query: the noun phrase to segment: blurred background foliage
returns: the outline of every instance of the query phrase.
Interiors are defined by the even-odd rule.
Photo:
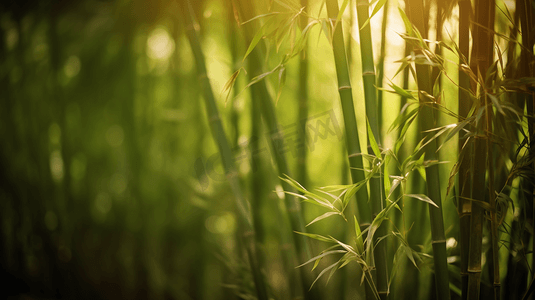
[[[16,299],[232,299],[249,295],[252,288],[245,260],[235,239],[237,222],[234,210],[234,199],[224,175],[219,154],[209,130],[192,53],[185,35],[184,21],[177,2],[170,0],[146,1],[35,1],[5,1],[0,4],[0,119],[0,174],[1,259],[4,287],[0,292]],[[274,296],[283,300],[291,288],[283,271],[280,240],[282,196],[276,170],[268,149],[267,135],[259,137],[261,148],[267,150],[256,154],[265,163],[257,170],[250,169],[250,131],[254,121],[249,116],[251,101],[246,76],[239,76],[229,99],[222,90],[234,71],[246,66],[242,59],[247,47],[235,19],[230,0],[196,0],[194,7],[211,82],[227,135],[237,156],[238,167],[247,196],[251,196],[250,182],[245,180],[254,172],[264,173],[261,189],[267,280]],[[337,90],[335,65],[331,47],[318,26],[311,30],[307,51],[310,72],[308,78],[309,114],[322,134],[311,132],[306,163],[309,187],[349,183],[349,170],[346,161],[344,139],[335,130],[344,130]],[[397,34],[405,31],[398,9],[404,2],[389,1],[384,80],[402,86],[402,76],[394,76],[405,53],[405,41]],[[298,57],[287,63],[287,79],[276,107],[279,123],[290,130],[298,124]],[[358,28],[352,17],[354,7],[352,3],[342,17],[349,51],[351,79],[356,87],[362,82]],[[400,96],[384,92],[382,129],[384,148],[392,147],[398,134],[387,130],[401,109]],[[458,216],[450,194],[443,201],[448,250],[455,253]],[[318,283],[327,299],[343,299],[348,284],[339,271],[327,286],[324,278]],[[457,141],[453,139],[442,148],[441,178],[447,178],[457,158]],[[457,64],[444,64],[450,78],[442,78],[443,99],[457,99]],[[360,87],[353,89],[361,145],[366,145],[364,94]],[[345,235],[344,223],[328,219],[310,226],[311,231],[334,236]],[[371,21],[375,62],[380,58],[382,9]],[[458,10],[453,8],[451,18],[444,21],[442,32],[454,41],[458,39],[457,26]],[[264,58],[268,70],[279,64],[283,52],[271,50]],[[496,14],[496,31],[509,34],[508,19],[502,14]],[[259,0],[254,2],[259,16],[280,3]],[[323,212],[319,208],[304,205],[306,224]],[[296,145],[290,145],[286,153],[292,171],[297,164]],[[277,95],[278,76],[266,78],[271,96]],[[416,144],[417,128],[411,128],[406,144],[408,150]],[[455,123],[457,118],[441,114],[440,125]],[[431,232],[423,231],[422,242],[430,249]],[[442,102],[450,111],[457,111],[457,100]],[[319,14],[321,1],[314,1],[307,10]],[[420,294],[426,297],[432,285],[430,280]],[[313,253],[319,253],[324,246],[313,242]],[[444,52],[445,60],[458,61],[452,53]],[[430,39],[436,38],[435,26],[429,28]],[[417,226],[430,227],[426,216]],[[422,268],[422,276],[429,276],[431,268]],[[435,24],[436,14],[431,13],[429,24]],[[328,124],[327,113],[338,123]],[[514,3],[509,1],[505,3],[514,13]],[[498,40],[498,45],[506,48],[506,41]],[[446,182],[440,187],[446,196]],[[501,254],[504,259],[509,255],[506,249]]]

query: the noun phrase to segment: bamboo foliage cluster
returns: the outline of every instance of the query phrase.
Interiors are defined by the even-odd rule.
[[[358,286],[361,298],[374,299],[403,298],[402,290],[435,288],[430,293],[441,299],[480,299],[491,293],[495,300],[508,296],[519,277],[521,283],[514,297],[519,298],[532,292],[527,286],[532,259],[527,258],[531,247],[534,207],[533,180],[535,161],[533,152],[534,54],[533,8],[528,0],[517,0],[514,16],[500,8],[501,18],[509,20],[510,36],[498,32],[496,2],[492,0],[461,1],[446,4],[439,1],[406,0],[399,13],[407,31],[400,34],[406,45],[404,56],[398,63],[404,85],[400,87],[392,82],[384,89],[386,34],[389,2],[382,0],[371,3],[367,0],[321,1],[314,6],[309,2],[273,1],[266,12],[259,14],[254,1],[235,1],[231,7],[248,46],[243,55],[249,82],[244,89],[251,89],[253,136],[258,134],[259,111],[270,134],[270,147],[284,194],[284,205],[279,215],[288,217],[288,228],[281,228],[281,241],[293,245],[284,252],[288,283],[301,288],[292,288],[292,297],[321,298],[321,291],[308,289],[329,272],[329,280],[337,270],[355,261],[362,272],[351,282]],[[352,184],[311,189],[307,173],[307,154],[303,146],[297,159],[297,180],[293,179],[285,153],[278,151],[285,144],[275,107],[283,92],[293,57],[299,57],[298,119],[304,141],[309,106],[308,93],[310,38],[315,29],[325,36],[332,50],[338,93],[343,117],[347,158]],[[194,30],[187,31],[205,94],[206,109],[236,200],[244,237],[262,229],[261,213],[251,214],[248,203],[242,194],[207,76],[201,47]],[[344,33],[346,8],[357,11],[360,59],[357,67],[362,75],[362,85],[355,83],[347,58],[353,49]],[[268,289],[262,274],[268,267],[257,262],[268,263],[257,250],[264,240],[247,241],[246,246],[258,299],[268,299]],[[307,232],[307,226],[335,216],[351,226],[352,238],[350,242],[328,235]],[[428,228],[412,228],[414,212],[405,212],[406,202],[418,201],[428,206]],[[433,283],[422,276],[401,288],[399,283],[403,264],[432,271]],[[440,153],[447,143],[457,140],[457,160],[451,168],[449,178],[445,178]],[[380,62],[375,64],[371,19],[383,10]],[[382,115],[387,93],[401,98],[401,110],[392,124]],[[454,7],[458,7],[458,39],[445,40],[443,25],[451,21]],[[301,203],[312,204],[325,211],[305,226]],[[387,149],[382,128],[385,124],[398,134],[393,146]],[[363,90],[365,112],[356,113],[355,89]],[[317,255],[312,254],[311,239],[331,244]],[[413,244],[408,233],[425,235],[430,239],[427,245]],[[449,198],[454,198],[459,222],[446,213]],[[453,84],[459,92],[451,100],[445,97],[445,84]],[[224,87],[227,93],[236,84],[241,67]],[[271,68],[266,57],[273,52],[282,58]],[[277,74],[277,88],[275,94],[270,91],[270,78]],[[308,265],[323,266],[317,275],[308,271]],[[433,26],[428,19],[431,8],[435,9],[436,22]],[[367,147],[361,147],[359,135],[366,131]],[[406,151],[407,138],[414,138],[414,148]],[[456,118],[456,123],[443,125],[443,117]],[[362,117],[367,127],[359,130],[357,120]],[[192,17],[188,17],[187,29],[195,28]],[[500,257],[508,253],[506,268]],[[299,276],[290,269],[299,264]],[[459,111],[452,111],[448,103],[454,103]],[[408,133],[415,123],[417,134]],[[431,27],[435,33],[435,40],[430,40]],[[399,245],[398,249],[390,251],[391,244]],[[499,45],[507,43],[506,53]],[[252,186],[262,184],[258,178]],[[354,204],[356,212],[349,209]]]

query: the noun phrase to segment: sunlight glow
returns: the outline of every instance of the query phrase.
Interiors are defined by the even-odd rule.
[[[167,60],[175,50],[175,44],[173,40],[166,29],[159,27],[151,32],[147,42],[147,55],[151,58],[157,60]]]

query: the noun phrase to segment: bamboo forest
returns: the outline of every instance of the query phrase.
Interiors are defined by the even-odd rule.
[[[535,299],[534,221],[535,217],[535,0],[45,0],[9,1],[0,3],[0,231],[1,299],[198,299],[217,300],[440,299]]]

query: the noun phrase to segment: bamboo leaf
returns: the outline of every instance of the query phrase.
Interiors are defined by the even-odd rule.
[[[436,151],[438,152],[444,144],[448,141],[454,136],[468,124],[474,119],[471,118],[469,118],[457,124],[453,128],[447,136],[442,142],[442,145],[439,146]]]
[[[415,97],[410,92],[405,90],[402,88],[398,86],[393,83],[390,83],[390,85],[394,90],[396,93],[403,97],[410,99],[415,99]]]
[[[414,258],[413,253],[413,249],[406,245],[403,246],[405,253],[407,257],[413,264],[416,268],[417,269],[419,270],[418,266]]]
[[[412,22],[410,22],[410,21],[403,10],[402,9],[398,7],[398,10],[401,16],[406,28],[407,33],[409,36],[412,35],[412,28],[413,30]]]
[[[314,281],[311,286],[310,289],[311,290],[313,286],[317,281],[320,278],[328,271],[334,267],[338,265],[338,262],[336,262],[331,265],[327,267],[323,270],[320,273]]]
[[[379,148],[370,126],[369,121],[367,118],[367,124],[368,138],[370,142],[370,146],[371,146],[374,153],[377,158],[381,158],[381,152]]]
[[[421,194],[406,194],[405,196],[407,197],[414,198],[421,201],[425,202],[434,206],[438,208],[438,207],[427,195]]]
[[[499,112],[503,115],[505,115],[505,113],[500,102],[496,96],[489,93],[487,93],[487,95],[491,100],[493,104]]]
[[[299,268],[316,261],[326,256],[338,253],[347,253],[347,251],[345,250],[330,250],[332,251],[323,252],[320,254],[312,258],[306,262],[296,267],[297,268]]]
[[[282,14],[284,13],[280,12],[269,12],[271,13],[262,14],[254,17],[246,21],[240,23],[240,26],[248,23],[254,20],[258,19],[275,15]]]
[[[222,93],[228,92],[225,98],[225,104],[226,104],[231,93],[231,91],[236,81],[239,74],[240,74],[241,68],[234,72],[230,78],[226,83],[223,88]]]
[[[318,234],[309,233],[299,232],[295,231],[295,233],[306,236],[313,239],[320,241],[332,243],[334,242],[332,238],[328,238]]]
[[[244,62],[247,57],[252,51],[256,46],[260,40],[261,40],[264,35],[264,31],[268,23],[266,22],[256,33],[251,42],[244,56],[243,60]]]
[[[340,215],[340,213],[336,212],[327,212],[319,216],[306,225],[306,227],[307,227],[312,224],[329,217],[333,215]]]
[[[369,179],[369,176],[367,176],[364,180],[353,185],[352,186],[351,188],[347,190],[343,197],[343,206],[345,207],[350,200],[356,192],[366,184]]]
[[[380,9],[384,6],[387,1],[388,0],[379,0],[375,6],[370,16],[359,29],[360,30],[367,26],[373,16],[378,13]]]
[[[342,17],[343,13],[344,13],[347,6],[349,2],[349,0],[343,0],[342,5],[341,5],[337,16],[336,23],[337,24],[338,24]]]
[[[273,74],[275,72],[281,67],[279,66],[276,67],[276,68],[272,70],[261,74],[253,78],[250,83],[248,83],[244,89],[244,90],[248,88],[254,84],[255,84],[263,79],[269,75]]]
[[[392,184],[389,190],[388,197],[386,198],[390,198],[390,197],[395,189],[399,186],[401,185],[399,184],[403,181],[403,177],[397,176],[393,179]]]

